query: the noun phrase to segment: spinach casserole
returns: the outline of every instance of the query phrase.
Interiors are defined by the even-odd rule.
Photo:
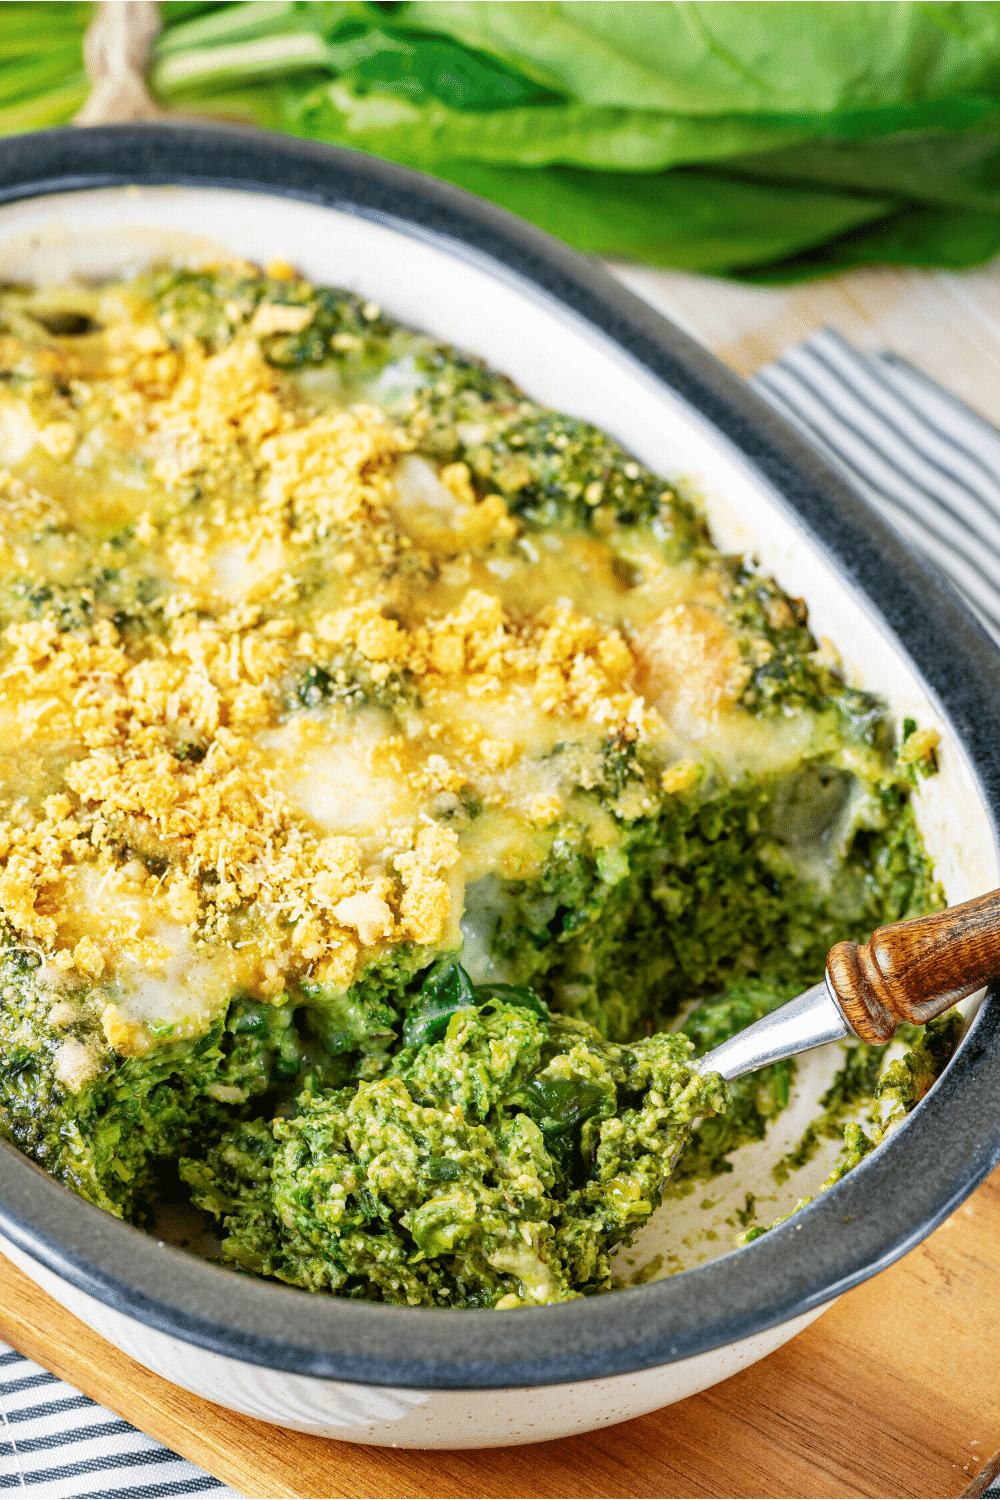
[[[308,284],[280,264],[157,272],[99,289],[6,287],[0,294],[0,1131],[57,1179],[111,1213],[145,1224],[157,1201],[185,1199],[219,1219],[228,1264],[336,1295],[422,1305],[518,1307],[592,1294],[618,1284],[610,1259],[659,1205],[665,1167],[695,1121],[671,1192],[726,1170],[734,1147],[761,1137],[788,1101],[791,1063],[729,1087],[693,1072],[691,1058],[819,978],[829,945],[942,902],[909,805],[916,772],[933,770],[934,735],[909,724],[900,745],[878,700],[844,682],[832,648],[813,640],[803,602],[713,545],[696,506],[591,424],[536,406],[502,375],[391,320],[364,298]],[[880,1136],[879,1088],[905,1111],[945,1063],[956,1029],[946,1022],[880,1077],[880,1049],[853,1048],[799,1157],[865,1098],[874,1104],[868,1130],[848,1122],[840,1173]]]

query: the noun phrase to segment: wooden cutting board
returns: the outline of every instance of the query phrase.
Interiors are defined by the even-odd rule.
[[[752,1497],[888,1497],[959,1496],[1000,1445],[1000,1170],[934,1234],[901,1262],[849,1294],[786,1347],[726,1383],[652,1415],[592,1435],[515,1449],[448,1452],[377,1449],[303,1435],[243,1418],[182,1391],[145,1370],[83,1326],[0,1256],[0,1338],[249,1497]],[[863,348],[887,347],[908,359],[1000,425],[1000,284],[992,270],[960,274],[873,269],[795,289],[744,288],[693,276],[618,268],[623,279],[745,375],[828,323]]]
[[[808,1329],[775,1354],[719,1386],[654,1414],[591,1435],[512,1449],[449,1452],[379,1449],[304,1435],[238,1416],[172,1386],[127,1358],[79,1322],[0,1257],[0,1338],[249,1497],[629,1497],[958,1497],[1000,1443],[1000,1170],[928,1240],[895,1266],[845,1296]]]

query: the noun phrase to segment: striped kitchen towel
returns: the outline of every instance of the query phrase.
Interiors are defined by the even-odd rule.
[[[972,411],[892,354],[861,354],[831,330],[825,330],[760,372],[750,383],[838,467],[882,516],[950,578],[986,626],[1000,639],[1000,436]],[[39,1497],[108,1498],[211,1496],[211,1500],[238,1500],[237,1493],[0,1343],[0,1410],[4,1425],[0,1450],[0,1489],[24,1489]],[[1000,1497],[1000,1471],[987,1488],[974,1493]]]
[[[962,597],[992,634],[1000,639],[1000,434],[950,394],[891,353],[862,354],[831,329],[825,329],[752,377],[750,384],[832,462],[890,525],[952,580]]]
[[[4,1422],[0,1436],[0,1489],[27,1491],[39,1499],[106,1500],[206,1496],[210,1500],[241,1500],[237,1492],[188,1462],[4,1344],[0,1344],[0,1413]]]

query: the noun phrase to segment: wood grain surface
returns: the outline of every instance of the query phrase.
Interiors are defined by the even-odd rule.
[[[850,1293],[789,1345],[727,1382],[650,1416],[588,1436],[515,1449],[451,1452],[376,1449],[298,1434],[237,1416],[172,1386],[111,1348],[0,1257],[0,1338],[250,1497],[654,1497],[888,1497],[959,1496],[1000,1447],[1000,1171],[929,1238],[893,1267]],[[1000,426],[1000,280],[992,268],[962,274],[875,268],[793,289],[741,287],[696,276],[614,267],[620,278],[745,375],[825,325],[834,327],[863,349],[891,348]]]
[[[74,1318],[0,1257],[0,1338],[249,1497],[592,1497],[958,1497],[1000,1444],[1000,1170],[927,1241],[890,1269],[845,1296],[789,1345],[723,1384],[654,1414],[591,1435],[512,1449],[450,1452],[378,1449],[300,1434],[239,1416],[172,1386],[127,1358]]]
[[[893,267],[867,267],[841,276],[789,287],[752,287],[687,273],[654,271],[641,267],[609,266],[619,278],[742,375],[749,375],[824,326],[835,327],[846,339],[865,351],[888,350],[914,364],[1000,428],[1000,263],[964,272],[928,271]]]
[[[982,987],[1000,971],[1000,889],[936,913],[881,926],[863,946],[847,941],[836,944],[827,955],[827,976],[846,1017],[859,1037],[875,1044],[890,1041],[900,1023],[925,1024]]]

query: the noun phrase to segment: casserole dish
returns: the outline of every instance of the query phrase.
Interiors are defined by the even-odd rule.
[[[997,713],[985,699],[998,653],[952,595],[772,413],[704,353],[594,267],[502,212],[422,176],[347,152],[242,132],[142,125],[59,132],[8,142],[0,212],[5,281],[100,280],[158,262],[224,255],[293,262],[308,278],[349,288],[510,374],[529,395],[607,428],[657,473],[687,476],[704,499],[713,533],[726,549],[750,554],[783,585],[808,599],[815,634],[832,638],[851,676],[882,696],[896,715],[942,731],[941,771],[916,798],[918,821],[950,902],[996,885]],[[626,1293],[496,1318],[492,1312],[410,1309],[317,1297],[236,1277],[82,1203],[6,1146],[0,1153],[0,1225],[7,1253],[72,1311],[143,1363],[211,1400],[280,1424],[360,1441],[415,1446],[477,1446],[550,1438],[638,1415],[718,1381],[790,1338],[839,1293],[904,1253],[959,1204],[1000,1158],[996,996],[987,996],[949,1069],[909,1120],[864,1164],[800,1215],[742,1250]]]

